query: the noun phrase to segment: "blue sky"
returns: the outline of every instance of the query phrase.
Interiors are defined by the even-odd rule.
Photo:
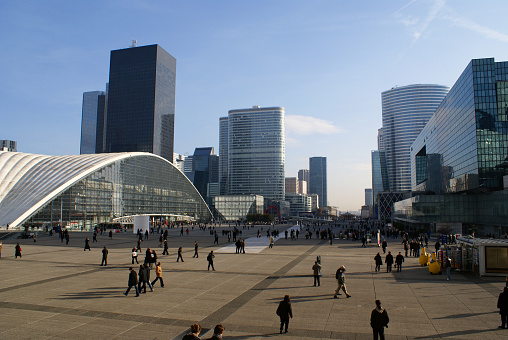
[[[18,140],[18,151],[54,155],[79,153],[82,93],[86,91],[103,90],[109,74],[109,55],[111,50],[128,47],[135,38],[139,46],[157,43],[177,59],[175,138],[175,152],[192,154],[195,147],[214,146],[218,152],[218,119],[230,110],[255,106],[283,106],[286,110],[286,177],[296,176],[298,169],[308,168],[308,157],[325,155],[328,159],[328,204],[338,206],[340,210],[358,210],[364,203],[364,189],[371,187],[370,151],[376,149],[377,129],[381,127],[381,92],[393,87],[419,83],[452,85],[472,58],[494,57],[498,61],[508,60],[508,26],[506,18],[507,1],[441,0],[385,1],[297,1],[291,0],[171,1],[21,1],[0,2],[0,139]]]

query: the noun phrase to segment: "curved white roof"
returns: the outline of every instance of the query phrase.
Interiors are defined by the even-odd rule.
[[[110,153],[62,156],[51,156],[30,154],[15,152],[0,152],[0,227],[8,224],[13,227],[17,226],[39,209],[70,187],[88,175],[114,162],[132,157],[146,156],[157,157],[174,166],[166,160],[154,154],[140,152],[124,153]]]

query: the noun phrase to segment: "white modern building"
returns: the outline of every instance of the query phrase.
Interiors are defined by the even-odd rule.
[[[195,220],[209,221],[212,217],[211,213],[203,199],[193,185],[172,163],[161,157],[150,153],[108,153],[66,156],[50,156],[11,152],[0,152],[0,227],[45,226],[59,226],[89,230],[98,224],[112,222],[115,218],[138,215],[151,215],[170,220],[181,216]]]
[[[382,92],[382,131],[379,131],[378,138],[383,139],[378,141],[379,146],[383,147],[385,152],[389,187],[390,191],[407,191],[411,190],[411,170],[410,151],[411,145],[432,116],[449,91],[447,86],[431,84],[416,84],[400,87],[395,87],[389,90]]]
[[[221,188],[224,182],[225,162],[223,157],[227,157],[227,194],[232,195],[260,195],[267,199],[278,201],[284,201],[285,185],[285,111],[283,107],[255,107],[248,109],[229,110],[228,116],[220,119],[220,138],[221,143],[219,153],[220,160]],[[227,132],[227,148],[225,143]]]

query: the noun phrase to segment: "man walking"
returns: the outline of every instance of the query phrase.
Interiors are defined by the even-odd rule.
[[[126,297],[133,286],[134,287],[136,292],[136,297],[140,296],[139,295],[138,284],[137,275],[135,271],[134,272],[133,267],[130,267],[129,270],[130,271],[129,273],[128,288],[124,294]]]
[[[88,248],[89,251],[91,251],[89,243],[89,238],[86,238],[85,243],[84,250],[85,252]]]
[[[107,266],[108,249],[104,245],[102,252],[102,261],[100,266]]]
[[[213,271],[215,271],[214,266],[213,260],[215,256],[214,257],[213,250],[211,251],[210,252],[207,257],[208,265],[208,272],[210,268],[211,265]]]
[[[394,260],[394,259],[390,251],[388,251],[388,253],[385,258],[385,262],[387,267],[387,272],[391,272],[392,271],[392,267]]]
[[[338,295],[341,295],[340,290],[342,289],[346,295],[347,299],[348,298],[352,295],[348,294],[345,282],[346,278],[345,277],[345,273],[346,269],[344,266],[340,266],[336,272],[336,278],[338,283],[338,287],[335,292],[334,298],[338,298]]]
[[[213,336],[205,340],[220,340],[222,339],[223,331],[224,333],[224,328],[221,324],[217,324],[214,329],[214,333]]]
[[[280,318],[280,334],[282,334],[283,330],[284,327],[285,329],[285,333],[287,333],[288,331],[289,318],[293,318],[292,312],[292,309],[289,295],[285,295],[283,301],[280,302],[278,307],[276,313]]]
[[[158,281],[160,281],[160,284],[162,288],[164,288],[164,284],[162,276],[162,271],[161,264],[159,261],[156,265],[156,279],[152,282],[151,283],[153,289],[154,284]]]
[[[179,262],[180,258],[183,263],[184,261],[182,255],[182,247],[179,247],[178,251],[177,260],[176,262]]]
[[[401,272],[402,261],[403,262],[404,262],[404,258],[400,251],[395,259],[396,266],[397,270],[397,272]]]
[[[451,259],[448,257],[446,257],[445,262],[445,267],[447,276],[447,280],[451,280]]]
[[[376,307],[371,313],[370,323],[373,330],[373,336],[374,340],[385,340],[384,333],[384,328],[388,326],[389,318],[387,312],[381,306],[380,300],[375,300]]]
[[[164,249],[162,255],[169,255],[168,248],[168,243],[167,239],[164,239]]]
[[[195,242],[195,246],[194,244],[195,248],[195,252],[193,256],[193,258],[199,258],[198,251],[199,246],[196,240]]]
[[[316,281],[317,283],[317,285],[320,286],[320,274],[321,266],[316,260],[315,263],[312,268],[313,269],[314,279],[314,286],[316,286]]]

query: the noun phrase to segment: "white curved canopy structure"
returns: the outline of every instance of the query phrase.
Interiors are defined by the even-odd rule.
[[[149,153],[136,152],[132,153],[110,153],[67,156],[50,156],[29,154],[14,152],[0,152],[0,226],[8,225],[15,227],[23,224],[60,195],[67,191],[68,197],[59,204],[68,205],[70,220],[79,223],[79,216],[96,223],[105,221],[107,216],[116,217],[138,213],[157,213],[188,214],[204,220],[211,219],[211,214],[202,198],[187,177],[165,159]],[[105,206],[111,206],[111,211],[101,211]],[[100,195],[100,202],[96,200]]]

